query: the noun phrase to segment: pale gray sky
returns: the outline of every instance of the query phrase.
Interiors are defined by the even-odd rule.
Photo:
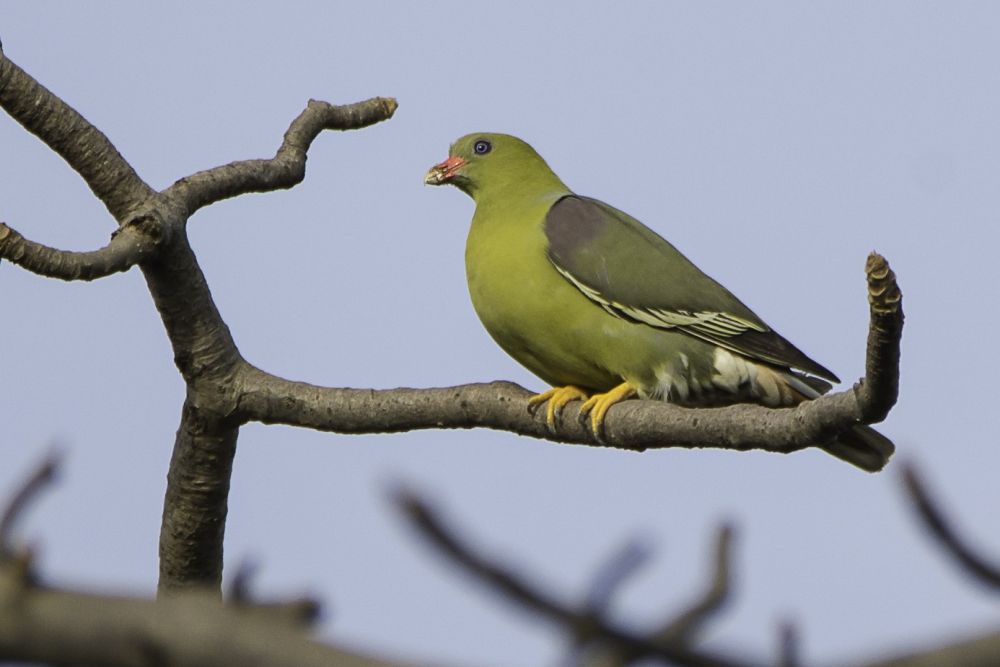
[[[421,177],[459,135],[479,129],[513,133],[532,143],[570,187],[630,212],[668,238],[799,347],[850,382],[862,373],[867,314],[862,266],[870,249],[886,254],[899,276],[907,313],[900,403],[884,426],[904,458],[919,461],[950,509],[983,548],[1000,554],[995,332],[999,329],[996,252],[1000,214],[1000,5],[985,2],[667,3],[288,3],[265,8],[248,3],[7,3],[0,4],[0,33],[7,55],[105,131],[146,180],[158,189],[193,171],[236,159],[271,156],[288,124],[311,96],[336,103],[389,94],[401,102],[393,121],[356,133],[323,135],[313,144],[306,181],[293,191],[234,199],[198,213],[190,224],[191,240],[240,349],[252,363],[288,377],[337,386],[433,386],[499,379],[544,387],[494,345],[475,318],[466,292],[462,251],[473,202],[456,190],[425,188]],[[226,544],[228,571],[243,557],[259,562],[258,589],[269,594],[316,593],[330,603],[327,637],[400,655],[492,666],[552,664],[565,650],[561,636],[479,590],[415,540],[385,502],[385,483],[403,479],[429,492],[470,535],[568,596],[581,596],[594,568],[629,536],[646,535],[658,546],[657,556],[620,597],[621,618],[652,622],[690,597],[700,584],[714,525],[725,516],[738,521],[738,596],[708,641],[765,656],[773,649],[777,620],[797,619],[808,659],[827,660],[956,635],[997,623],[996,602],[962,579],[926,541],[901,498],[896,466],[871,477],[816,451],[787,456],[675,450],[640,454],[552,444],[484,430],[353,437],[255,425],[240,434]],[[59,582],[149,594],[155,586],[158,529],[166,470],[184,392],[164,334],[138,271],[85,285],[44,280],[5,263],[0,266],[3,319],[0,362],[0,489],[8,489],[55,437],[69,452],[64,482],[30,516],[25,533],[40,545],[44,572]],[[0,120],[0,219],[36,240],[71,250],[104,245],[113,223],[77,176],[35,138],[4,116]]]

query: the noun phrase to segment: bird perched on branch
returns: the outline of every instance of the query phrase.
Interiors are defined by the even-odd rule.
[[[659,399],[687,406],[715,406],[748,401],[772,407],[792,406],[828,391],[837,377],[776,333],[734,295],[695,266],[670,243],[632,217],[600,201],[574,194],[527,143],[511,135],[475,132],[452,143],[448,158],[430,169],[424,181],[431,185],[453,184],[473,198],[476,206],[466,246],[467,279],[474,308],[488,332],[506,352],[553,387],[531,399],[532,409],[546,403],[547,424],[554,429],[563,407],[581,398],[580,419],[589,416],[594,435],[600,438],[606,413],[613,404],[631,397]],[[893,443],[872,429],[860,424],[824,446],[827,451],[867,471],[881,470],[894,450]]]

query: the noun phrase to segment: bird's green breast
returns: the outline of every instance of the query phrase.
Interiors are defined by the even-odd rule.
[[[466,249],[466,265],[469,289],[474,308],[489,333],[504,350],[538,376],[553,385],[572,384],[595,390],[606,390],[622,382],[624,366],[650,367],[652,361],[640,345],[637,350],[635,325],[612,316],[591,302],[556,271],[547,256],[547,244],[543,227],[545,216],[556,197],[541,197],[534,201],[521,203],[507,202],[493,206],[479,204],[472,222]]]

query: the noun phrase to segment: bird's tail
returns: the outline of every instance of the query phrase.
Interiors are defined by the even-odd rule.
[[[895,450],[894,443],[868,425],[858,425],[841,434],[832,442],[824,445],[823,449],[834,456],[868,472],[877,472],[884,468]],[[781,376],[786,386],[793,391],[793,401],[809,400],[814,399],[830,390],[831,385],[825,381],[791,371],[785,371]]]
[[[887,438],[869,426],[858,425],[838,436],[836,440],[823,446],[824,450],[831,454],[868,472],[878,472],[885,466],[895,450],[895,445]]]

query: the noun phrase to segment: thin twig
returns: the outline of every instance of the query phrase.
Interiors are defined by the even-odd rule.
[[[27,477],[8,502],[0,519],[0,557],[13,556],[16,551],[13,538],[13,532],[15,524],[23,515],[27,507],[39,498],[43,490],[54,481],[62,458],[58,452],[52,450],[43,459],[32,473]]]
[[[795,625],[792,621],[785,621],[779,624],[778,635],[778,658],[777,663],[778,667],[799,667],[801,664],[799,656],[800,654],[798,632]]]
[[[229,584],[227,594],[223,597],[228,604],[269,615],[276,621],[284,621],[296,626],[308,628],[315,624],[324,608],[319,601],[311,597],[303,597],[289,600],[263,601],[255,599],[251,590],[251,581],[257,570],[257,566],[254,562],[244,559],[238,564]]]
[[[628,541],[603,563],[593,578],[585,599],[585,605],[593,612],[602,614],[608,612],[611,606],[614,595],[620,590],[625,580],[631,577],[643,566],[649,561],[652,551],[647,541],[643,539],[637,538]]]
[[[257,565],[253,562],[249,560],[242,560],[237,566],[235,571],[229,583],[228,592],[225,598],[228,602],[236,604],[249,604],[252,600],[252,596],[250,588],[250,583],[257,570]]]
[[[1000,589],[1000,565],[989,563],[985,557],[979,554],[958,535],[950,520],[946,518],[936,502],[931,495],[914,464],[908,463],[902,467],[902,478],[909,496],[924,525],[939,544],[967,573],[977,580],[993,589]]]
[[[731,548],[734,531],[733,525],[727,523],[720,526],[716,534],[713,563],[708,583],[704,592],[695,602],[664,625],[662,629],[653,635],[657,640],[674,641],[690,644],[695,640],[699,632],[710,618],[718,613],[730,599],[731,579]]]
[[[711,618],[719,612],[730,598],[731,580],[731,548],[734,529],[728,522],[719,527],[716,534],[713,557],[707,584],[705,590],[698,599],[680,612],[673,615],[657,629],[648,634],[647,639],[653,644],[692,646],[695,642],[700,631]],[[618,667],[631,664],[635,661],[645,657],[645,654],[627,650],[614,651],[609,647],[603,647],[603,653],[597,653],[603,667]]]

